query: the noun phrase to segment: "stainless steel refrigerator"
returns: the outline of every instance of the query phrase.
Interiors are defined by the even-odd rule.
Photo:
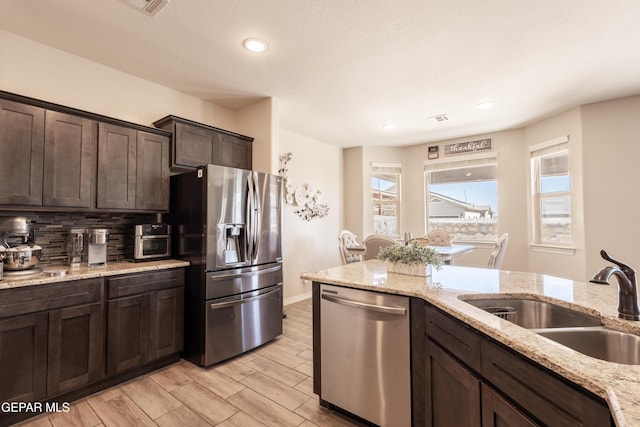
[[[191,262],[187,270],[185,293],[185,338],[183,356],[196,364],[207,366],[237,355],[259,346],[282,334],[282,270],[281,227],[282,177],[246,170],[212,165],[208,165],[193,171],[171,177],[171,200],[170,221],[173,225],[173,256]]]

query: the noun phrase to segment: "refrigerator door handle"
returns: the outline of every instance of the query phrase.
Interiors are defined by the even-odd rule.
[[[246,213],[247,234],[246,243],[247,258],[253,263],[253,260],[255,248],[254,229],[255,225],[254,224],[255,220],[254,216],[255,188],[253,180],[253,174],[251,171],[247,178],[247,184],[248,192],[247,196]]]
[[[211,303],[210,308],[214,310],[224,308],[231,307],[237,305],[241,305],[263,299],[281,291],[280,289],[276,289],[271,291],[254,296],[249,298],[243,299],[237,299],[233,301],[226,302],[220,303]]]
[[[260,201],[259,186],[257,172],[252,172],[253,184],[254,189],[253,194],[254,199],[253,203],[253,230],[252,235],[253,237],[254,251],[252,255],[252,263],[256,261],[259,244],[260,232],[261,209]]]

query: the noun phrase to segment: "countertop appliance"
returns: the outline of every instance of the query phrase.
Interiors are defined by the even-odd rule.
[[[108,230],[102,228],[100,229],[89,229],[87,235],[87,262],[89,267],[105,266],[107,262],[107,254]]]
[[[187,269],[185,288],[185,336],[183,357],[199,365],[207,366],[237,355],[259,346],[282,334],[282,317],[283,311],[281,231],[282,177],[247,170],[211,165],[207,165],[194,171],[171,177],[171,221],[173,232],[172,256],[192,263]]]
[[[379,426],[411,426],[410,326],[408,297],[379,293],[321,284],[320,295],[320,320],[321,386],[320,399],[324,406],[334,405]]]
[[[163,223],[154,223],[152,224],[139,224],[134,227],[134,238],[133,259],[137,262],[158,259],[169,258],[171,254],[171,225]]]
[[[41,268],[37,267],[42,254],[42,248],[35,244],[35,231],[31,228],[30,221],[25,217],[10,217],[0,219],[0,235],[2,235],[2,241],[3,249],[0,253],[0,259],[3,264],[4,275],[8,276],[20,276],[38,274],[42,272]]]
[[[69,260],[70,268],[78,268],[84,262],[85,256],[85,237],[86,229],[75,228],[69,230],[67,242],[67,249],[69,256]]]

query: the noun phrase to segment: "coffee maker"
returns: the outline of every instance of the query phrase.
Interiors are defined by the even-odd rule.
[[[87,234],[87,262],[89,267],[98,266],[105,266],[107,262],[107,253],[108,231],[107,229],[90,229]]]

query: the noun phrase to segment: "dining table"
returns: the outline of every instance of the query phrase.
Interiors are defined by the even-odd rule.
[[[474,245],[458,244],[454,244],[447,246],[440,246],[428,245],[426,246],[432,248],[439,253],[444,264],[451,264],[451,261],[456,257],[464,253],[470,252],[474,249]]]

